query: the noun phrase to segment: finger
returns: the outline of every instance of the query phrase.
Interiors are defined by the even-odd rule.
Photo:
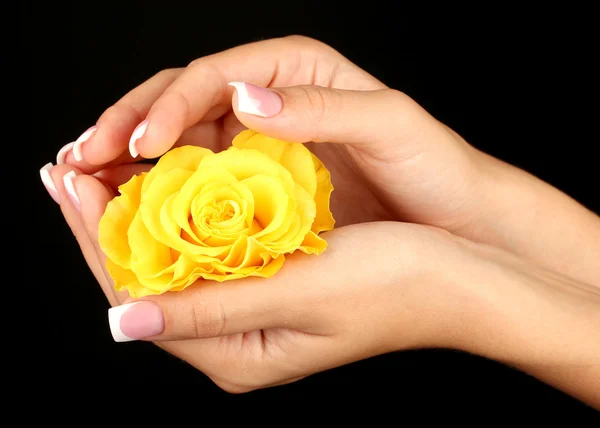
[[[181,292],[171,292],[156,296],[149,296],[133,300],[128,300],[126,304],[108,311],[112,334],[116,341],[143,340],[166,341],[227,336],[269,328],[288,328],[321,335],[330,333],[329,326],[322,323],[323,317],[317,309],[323,302],[333,298],[336,290],[343,291],[342,300],[357,292],[357,301],[364,300],[364,284],[372,279],[374,266],[357,268],[356,253],[360,244],[360,250],[378,256],[389,250],[382,248],[377,237],[370,242],[365,242],[360,228],[344,227],[327,233],[329,249],[318,256],[295,253],[286,259],[283,268],[270,278],[247,278],[221,283],[202,279]],[[391,282],[397,273],[395,268],[377,269],[382,282]],[[380,230],[374,225],[373,230]]]
[[[296,253],[286,259],[284,268],[271,278],[246,278],[223,283],[201,279],[183,291],[131,300],[126,304],[108,311],[112,334],[116,341],[138,340],[167,341],[224,336],[271,328],[308,328],[313,318],[310,302],[315,300],[319,287],[309,287],[310,284],[330,284],[334,281],[346,282],[349,278],[339,274],[335,253],[331,250],[317,257]]]
[[[340,62],[349,62],[332,49],[318,42],[302,38],[285,38],[268,40],[240,46],[196,60],[184,72],[164,93],[154,104],[147,116],[137,129],[130,142],[130,150],[134,156],[139,155],[146,158],[155,158],[169,150],[178,139],[184,130],[201,120],[213,120],[230,110],[230,104],[232,89],[226,84],[232,80],[240,80],[251,81],[263,86],[300,81],[307,84],[315,79],[313,64],[321,57],[327,66],[325,73],[329,82],[333,79],[331,75]],[[361,73],[359,78],[361,86],[366,78]]]
[[[114,198],[115,194],[96,178],[88,175],[79,175],[73,182],[73,190],[78,196],[80,204],[80,212],[83,225],[101,266],[106,281],[101,282],[102,289],[110,301],[113,306],[123,302],[128,296],[128,292],[119,292],[115,290],[114,284],[106,267],[106,257],[102,249],[99,244],[98,233],[98,225],[105,211],[107,204]]]
[[[102,169],[134,162],[134,160],[127,150],[109,162],[98,165],[89,163],[85,158],[80,161],[76,161],[72,153],[75,142],[73,142],[66,145],[60,150],[56,160],[57,165],[65,164],[70,165],[79,171],[84,174],[93,174]]]
[[[183,71],[183,68],[163,70],[125,95],[121,99],[102,114],[95,125],[87,130],[76,140],[72,146],[67,145],[60,154],[57,163],[65,162],[80,167],[80,163],[84,164],[83,170],[89,170],[91,166],[97,166],[106,164],[126,154],[121,160],[132,159],[127,149],[127,144],[132,133],[136,127],[145,117],[153,104],[161,95]]]
[[[223,145],[222,125],[218,122],[207,122],[198,124],[186,130],[173,147],[184,145],[193,145],[205,147],[215,151]],[[65,159],[75,143],[71,143],[61,150],[64,152],[57,157],[57,164],[67,163],[76,166],[78,170],[85,174],[92,174],[96,175],[105,170],[115,170],[124,165],[132,165],[130,171],[141,170],[145,170],[145,167],[137,167],[134,165],[139,164],[127,150],[118,157],[107,163],[102,165],[94,165],[90,164],[84,159],[79,162],[72,162],[70,158],[65,161]],[[233,115],[236,121],[238,119]]]
[[[108,289],[110,286],[108,277],[105,272],[103,262],[99,259],[98,254],[94,245],[95,240],[89,237],[81,210],[81,203],[75,186],[79,180],[85,177],[77,170],[68,165],[59,165],[52,168],[49,173],[59,198],[61,210],[70,228],[78,243],[86,261],[103,289]],[[110,290],[104,292],[112,306],[119,303]],[[100,184],[105,192],[107,192],[106,188]]]
[[[278,289],[279,284],[252,278],[224,284],[202,280],[180,292],[167,293],[160,296],[146,297],[113,309],[108,313],[112,333],[115,341],[127,341],[133,339],[140,339],[156,341],[165,341],[198,338],[208,338],[246,332],[275,325],[281,321],[281,314],[290,296]],[[267,287],[267,282],[273,286]]]
[[[247,129],[238,119],[233,111],[230,111],[223,119],[223,131],[222,135],[223,147],[225,148],[231,145],[231,143],[235,136],[241,132]]]
[[[441,124],[410,98],[401,92],[390,89],[367,91],[355,91],[326,88],[315,86],[301,86],[285,88],[268,89],[242,82],[230,82],[236,89],[233,101],[234,111],[240,122],[249,128],[278,139],[295,142],[318,142],[345,143],[364,150],[374,155],[385,157],[392,145],[402,144],[403,149],[402,153],[408,156],[412,150],[430,142],[436,142],[443,138],[447,139],[447,133]]]
[[[219,151],[222,146],[222,126],[220,121],[212,121],[208,122],[201,122],[192,127],[185,130],[173,147],[177,147],[187,145],[192,145],[207,148],[215,152]]]
[[[103,169],[94,174],[93,176],[105,185],[114,194],[118,194],[118,187],[130,180],[134,176],[148,171],[152,168],[152,164],[138,163],[131,163]]]

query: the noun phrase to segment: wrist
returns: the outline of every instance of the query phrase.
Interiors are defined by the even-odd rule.
[[[476,197],[479,206],[477,220],[458,233],[468,239],[501,248],[513,253],[527,258],[542,266],[600,287],[600,266],[597,262],[600,257],[600,218],[564,193],[527,172],[480,152],[479,154],[480,182]]]
[[[596,287],[545,269],[503,251],[481,246],[477,260],[471,265],[470,278],[471,299],[469,304],[463,306],[466,329],[461,336],[460,349],[513,367],[595,406],[600,406],[600,300],[600,293]]]

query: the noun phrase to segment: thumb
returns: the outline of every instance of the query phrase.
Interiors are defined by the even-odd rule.
[[[369,150],[380,149],[392,143],[402,143],[405,148],[423,149],[423,145],[449,137],[445,127],[408,96],[400,91],[389,89],[366,91],[341,90],[316,86],[300,86],[284,88],[264,88],[244,82],[230,82],[236,89],[233,100],[234,112],[242,124],[251,129],[277,139],[301,143],[316,142],[345,143],[364,147]]]
[[[163,295],[149,296],[129,301],[122,305],[109,309],[109,322],[114,341],[121,342],[140,340],[163,341],[214,337],[241,333],[268,328],[278,327],[280,323],[290,323],[289,313],[282,321],[290,298],[289,288],[262,278],[246,278],[224,283],[200,280],[181,292],[164,293]],[[286,293],[283,288],[289,289]]]

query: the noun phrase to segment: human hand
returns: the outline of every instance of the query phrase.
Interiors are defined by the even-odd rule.
[[[71,168],[63,164],[51,170],[63,212],[90,266],[112,306],[110,319],[114,337],[118,341],[134,339],[148,340],[199,369],[225,390],[238,393],[290,382],[327,369],[392,351],[433,347],[458,349],[502,362],[527,372],[599,408],[600,350],[600,296],[595,288],[544,269],[503,250],[471,242],[436,228],[397,222],[377,222],[343,227],[327,233],[329,249],[318,257],[295,254],[278,274],[268,279],[249,278],[225,284],[201,281],[182,292],[146,297],[133,301],[124,293],[116,292],[105,269],[105,257],[98,244],[98,223],[107,203],[114,195],[110,188],[127,177],[128,171],[115,169],[104,175],[104,183],[92,176],[80,174],[62,179]],[[70,197],[63,184],[63,179],[72,192]]]
[[[308,38],[295,36],[254,43],[198,59],[185,69],[165,70],[130,92],[101,116],[95,128],[61,151],[59,158],[87,174],[111,167],[129,164],[135,160],[160,156],[174,145],[199,144],[216,151],[224,149],[241,129],[251,126],[275,136],[296,141],[327,141],[335,144],[309,144],[314,152],[325,161],[333,174],[335,215],[340,226],[370,221],[399,220],[437,226],[472,240],[501,247],[579,279],[600,285],[600,272],[595,262],[600,256],[600,222],[596,216],[557,190],[526,173],[476,150],[454,132],[433,118],[415,102],[401,92],[390,89],[328,46]],[[278,91],[283,98],[282,111],[273,116],[274,111],[258,113],[268,118],[232,111],[230,101],[234,89],[226,84],[231,81],[244,81],[263,86],[278,87],[302,86]],[[130,146],[141,155],[134,159],[128,151]],[[149,123],[146,132],[141,135],[142,126],[134,131],[141,123]],[[566,242],[564,236],[574,237]]]
[[[154,302],[138,304],[124,316],[122,303],[131,302],[126,293],[116,292],[105,269],[105,257],[98,244],[97,226],[106,204],[114,194],[95,177],[81,174],[66,180],[78,196],[76,204],[70,203],[61,179],[70,168],[62,164],[51,171],[62,202],[61,208],[91,268],[112,305],[111,324],[116,341],[131,338],[149,340],[202,371],[222,388],[232,392],[241,392],[287,382],[339,365],[398,349],[453,345],[445,339],[453,337],[453,322],[461,316],[455,305],[459,300],[439,264],[431,261],[434,256],[445,264],[453,262],[458,244],[450,234],[441,230],[391,222],[380,222],[343,227],[327,234],[328,250],[318,257],[295,255],[287,259],[285,267],[269,279],[248,278],[224,284],[202,280],[183,291],[141,299]]]

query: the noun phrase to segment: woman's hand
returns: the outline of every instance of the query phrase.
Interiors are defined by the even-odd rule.
[[[531,261],[593,284],[600,284],[600,220],[557,190],[527,174],[479,152],[403,94],[385,86],[323,44],[304,38],[287,38],[247,45],[199,60],[185,71],[170,71],[143,84],[110,109],[74,148],[63,151],[67,163],[50,170],[62,209],[81,246],[85,256],[113,306],[125,301],[126,296],[113,291],[97,241],[98,222],[117,185],[150,166],[135,163],[127,148],[144,157],[157,157],[176,144],[200,144],[217,151],[228,146],[233,136],[245,126],[289,141],[306,142],[331,170],[334,187],[331,207],[340,229],[327,233],[330,249],[318,258],[296,257],[275,277],[268,280],[243,280],[228,286],[194,286],[183,293],[148,298],[161,308],[162,322],[149,339],[204,371],[227,390],[244,390],[289,381],[324,369],[380,353],[415,347],[454,347],[513,364],[589,399],[595,385],[588,375],[598,376],[597,343],[589,338],[598,333],[597,290],[529,265]],[[220,361],[232,352],[245,366],[222,366]],[[481,244],[491,244],[524,256],[523,260]],[[63,175],[75,203],[69,203],[63,185]],[[479,243],[475,244],[436,228],[442,228]],[[242,81],[272,87],[270,93]],[[257,346],[258,354],[247,353],[245,346]],[[402,220],[436,227],[408,226]],[[228,106],[236,86],[233,112]],[[285,359],[288,351],[303,360]],[[74,179],[65,173],[72,169],[79,175]],[[173,317],[177,305],[184,318]],[[141,333],[139,324],[128,333]],[[539,346],[526,346],[537,337]],[[266,349],[272,365],[264,363]],[[141,303],[131,310],[143,312]],[[514,302],[524,302],[516,312]],[[41,176],[48,182],[48,169]],[[550,375],[546,367],[556,365]],[[534,320],[525,314],[539,314]]]
[[[455,283],[463,264],[460,240],[440,229],[393,222],[380,222],[342,227],[327,234],[328,248],[321,256],[304,256],[296,254],[288,258],[284,268],[271,278],[248,278],[226,283],[200,281],[183,291],[139,299],[135,305],[121,305],[132,301],[126,294],[116,292],[104,267],[106,259],[98,243],[97,226],[106,205],[114,194],[95,177],[87,175],[67,176],[67,187],[76,192],[76,203],[69,203],[69,195],[62,182],[69,167],[62,164],[51,171],[61,200],[61,208],[89,264],[113,307],[109,313],[113,335],[116,341],[136,339],[149,340],[202,371],[221,387],[232,392],[241,392],[292,381],[317,372],[376,355],[402,349],[430,347],[454,347],[463,321],[460,308],[462,291]]]
[[[138,339],[151,341],[205,373],[220,387],[231,392],[243,392],[294,381],[315,373],[376,355],[400,350],[436,347],[461,350],[512,365],[600,409],[600,295],[596,288],[549,271],[500,249],[470,242],[437,228],[396,222],[378,222],[343,227],[327,233],[329,249],[320,256],[293,255],[278,274],[268,279],[248,278],[224,284],[202,281],[181,292],[147,297],[133,301],[124,293],[116,292],[105,269],[105,257],[98,244],[97,227],[106,205],[115,194],[97,178],[86,175],[66,175],[72,168],[62,165],[51,170],[63,212],[91,268],[112,305],[109,315],[113,336],[118,342]],[[128,171],[115,169],[103,177],[113,185],[128,176]]]
[[[436,226],[472,240],[504,248],[573,277],[600,285],[600,269],[596,262],[600,257],[600,222],[597,216],[549,185],[526,173],[476,150],[454,132],[436,120],[405,94],[389,88],[323,43],[304,37],[293,36],[245,45],[196,60],[185,69],[165,70],[133,90],[103,114],[95,126],[59,153],[59,163],[66,162],[88,174],[104,169],[162,155],[174,145],[196,144],[218,151],[229,146],[233,136],[248,126],[273,136],[300,142],[317,141],[311,148],[331,169],[334,187],[334,213],[340,226],[371,221],[400,220]],[[275,88],[290,87],[277,90],[280,102],[257,111],[252,96],[259,96],[260,89],[242,82]],[[249,111],[231,110],[232,82],[248,96],[244,102]],[[128,149],[141,156],[134,159]]]

